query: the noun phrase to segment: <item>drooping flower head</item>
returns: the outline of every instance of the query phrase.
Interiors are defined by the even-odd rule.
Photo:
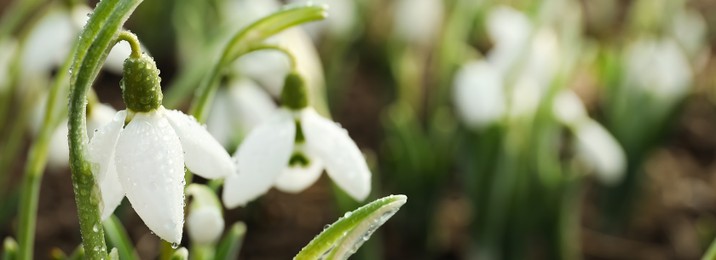
[[[303,79],[294,72],[286,77],[282,94],[282,107],[270,118],[250,132],[235,154],[238,164],[238,173],[231,175],[226,179],[222,198],[226,207],[231,208],[243,205],[265,193],[273,186],[284,192],[297,193],[307,188],[317,180],[324,169],[337,185],[355,199],[364,200],[370,192],[370,172],[364,157],[355,143],[348,135],[346,130],[335,123],[321,116],[312,108],[308,106],[308,97]]]
[[[221,178],[234,172],[234,166],[230,157],[220,144],[193,118],[179,111],[165,109],[161,104],[162,97],[159,74],[153,59],[145,55],[139,57],[131,57],[125,60],[122,84],[124,100],[128,109],[117,112],[112,122],[97,130],[89,144],[89,160],[97,165],[93,172],[99,185],[103,201],[101,209],[103,219],[109,217],[125,195],[134,209],[147,226],[161,238],[173,243],[181,242],[184,217],[184,167],[200,176],[207,178]]]

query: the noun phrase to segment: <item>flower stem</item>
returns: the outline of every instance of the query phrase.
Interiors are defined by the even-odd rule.
[[[75,57],[72,68],[73,73],[70,80],[69,127],[70,164],[72,172],[73,189],[77,206],[80,226],[85,254],[88,259],[107,259],[107,253],[99,206],[101,198],[97,184],[91,170],[91,163],[86,160],[88,140],[86,125],[86,110],[87,94],[111,48],[117,41],[120,37],[122,26],[142,0],[118,0],[116,1],[100,1],[82,32],[76,45]]]
[[[263,18],[246,27],[233,36],[222,52],[220,59],[213,67],[209,73],[208,77],[203,80],[199,88],[198,95],[191,110],[192,115],[200,122],[204,122],[208,114],[208,109],[212,102],[215,93],[218,87],[218,82],[224,71],[234,61],[243,55],[256,50],[271,49],[277,50],[289,54],[289,59],[293,59],[289,52],[278,46],[263,44],[264,40],[284,30],[303,23],[324,19],[327,16],[325,7],[314,5],[306,5],[287,8],[283,9],[273,14]],[[295,61],[291,61],[293,67],[295,67]]]

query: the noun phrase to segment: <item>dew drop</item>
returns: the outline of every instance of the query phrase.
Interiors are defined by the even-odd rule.
[[[179,245],[178,243],[172,243],[171,246],[173,249],[177,249]]]
[[[95,233],[99,231],[99,229],[97,225],[98,224],[94,224],[92,228],[93,232],[95,232]]]

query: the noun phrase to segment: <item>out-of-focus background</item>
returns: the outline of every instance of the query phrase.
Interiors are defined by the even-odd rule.
[[[271,40],[295,53],[300,71],[311,87],[311,102],[318,111],[344,126],[363,152],[374,174],[370,200],[390,194],[407,194],[408,202],[352,259],[700,259],[716,237],[716,60],[716,1],[710,0],[313,0],[329,6],[329,19],[284,32]],[[95,1],[27,1],[39,4],[16,22],[7,11],[14,1],[0,1],[0,23],[17,23],[0,27],[0,183],[0,237],[14,236],[17,225],[18,193],[28,149],[36,136],[44,95]],[[166,107],[186,110],[191,104],[194,91],[230,37],[242,28],[286,3],[270,0],[146,0],[125,25],[139,37],[145,51],[155,57],[162,76]],[[244,220],[249,228],[241,253],[243,259],[288,259],[344,212],[364,204],[347,197],[325,174],[315,185],[296,195],[273,190],[246,207],[225,211],[226,224]],[[241,58],[225,78],[207,123],[210,130],[232,154],[244,136],[275,108],[288,65],[282,54],[266,51]],[[71,252],[81,242],[61,129],[50,149],[49,163],[41,184],[35,253],[38,259],[47,259],[56,251]],[[156,259],[160,240],[150,232],[125,201],[115,213],[124,224],[142,259]],[[94,88],[99,101],[124,110],[119,84],[122,56],[110,57]]]

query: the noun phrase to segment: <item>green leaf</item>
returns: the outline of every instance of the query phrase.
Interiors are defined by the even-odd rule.
[[[224,259],[222,260],[238,259],[239,254],[243,241],[246,231],[246,225],[242,222],[238,222],[233,224],[218,246],[216,252],[215,259]]]
[[[346,259],[356,251],[364,242],[368,240],[374,231],[376,230],[398,211],[402,205],[406,203],[407,197],[403,195],[390,195],[370,203],[352,212],[348,212],[342,217],[323,231],[296,255],[295,259]]]
[[[85,259],[85,252],[83,247],[81,246],[83,245],[79,245],[68,258],[68,260],[80,260]]]
[[[139,258],[134,249],[134,247],[125,229],[119,219],[116,216],[112,215],[108,219],[103,222],[105,233],[111,245],[114,246],[122,260],[134,260]]]

